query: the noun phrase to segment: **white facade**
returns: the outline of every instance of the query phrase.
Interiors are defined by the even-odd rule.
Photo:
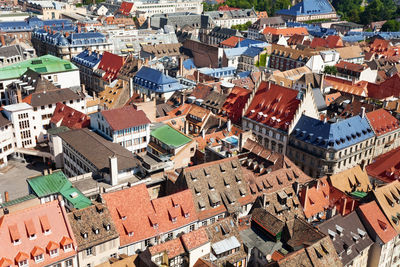
[[[78,260],[79,266],[96,266],[108,261],[112,257],[116,257],[118,252],[119,242],[119,237],[100,244],[96,245],[84,250],[78,251]]]
[[[114,143],[117,143],[133,153],[139,153],[145,151],[150,139],[150,124],[139,125],[124,129],[116,131],[113,130],[107,121],[100,112],[91,115],[91,128],[94,129],[102,135]]]
[[[193,267],[195,263],[196,263],[198,259],[210,253],[211,251],[211,243],[209,242],[206,243],[200,246],[189,251],[189,267]]]
[[[163,0],[155,2],[135,2],[133,6],[132,12],[136,12],[140,14],[145,17],[148,17],[157,14],[171,13],[182,12],[189,12],[197,14],[201,14],[203,12],[203,8],[202,1],[197,0],[187,1],[180,0],[174,1],[170,1]]]
[[[13,131],[13,127],[11,123],[7,124],[2,127],[0,127],[0,168],[1,168],[7,165],[7,161],[8,161],[7,157],[14,152],[14,142]]]
[[[14,142],[18,148],[31,148],[36,146],[35,133],[35,116],[33,111],[33,107],[28,104],[24,103],[9,105],[4,107],[4,113],[7,119],[11,121],[14,127],[13,128]]]
[[[311,56],[311,57],[306,64],[306,66],[312,70],[312,72],[318,73],[322,72],[325,68],[327,66],[332,66],[336,65],[339,60],[339,53],[335,51],[331,50],[333,51],[321,51],[319,55],[315,55]]]

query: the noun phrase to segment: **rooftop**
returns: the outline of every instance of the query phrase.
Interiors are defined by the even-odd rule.
[[[112,129],[116,131],[147,124],[150,124],[150,121],[142,110],[137,110],[132,106],[130,105],[119,108],[109,110],[101,111],[101,113],[108,123]]]
[[[177,148],[182,146],[190,142],[192,139],[188,137],[179,131],[175,129],[170,126],[165,124],[151,131],[151,136],[152,136],[160,141],[165,144],[174,148]]]

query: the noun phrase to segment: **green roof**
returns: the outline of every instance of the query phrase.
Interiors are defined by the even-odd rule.
[[[67,178],[62,171],[57,171],[48,175],[35,177],[27,179],[28,184],[32,190],[39,198],[42,197],[54,194],[61,194],[65,199],[71,203],[73,207],[77,209],[81,209],[89,206],[93,203],[86,197],[77,189],[73,187],[71,183]]]
[[[29,200],[37,198],[35,195],[31,194],[25,196],[6,202],[5,202],[1,204],[3,207],[7,207],[15,205]]]
[[[356,191],[352,192],[349,194],[351,195],[358,198],[362,198],[366,196],[367,194],[366,192]]]
[[[50,55],[46,55],[40,57],[27,60],[14,64],[0,68],[0,80],[16,79],[22,76],[28,69],[32,69],[34,71],[42,74],[62,72],[74,70],[77,70],[78,68],[68,60],[64,60],[60,58]]]
[[[161,142],[171,147],[179,147],[188,143],[192,140],[191,139],[182,133],[176,130],[168,125],[164,125],[160,127],[155,129],[151,132],[151,136],[152,136],[157,139]]]

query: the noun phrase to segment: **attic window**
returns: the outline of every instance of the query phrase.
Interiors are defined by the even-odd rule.
[[[131,237],[134,235],[134,232],[128,232],[128,236]]]
[[[106,230],[107,231],[111,230],[109,229],[111,228],[109,223],[105,224],[104,226]]]
[[[86,239],[88,238],[88,233],[87,232],[84,232],[82,233],[81,234],[84,239]]]
[[[99,234],[99,229],[97,228],[93,228],[93,231],[96,235]]]
[[[335,225],[336,230],[339,235],[342,235],[343,233],[343,228],[340,226],[339,225]]]

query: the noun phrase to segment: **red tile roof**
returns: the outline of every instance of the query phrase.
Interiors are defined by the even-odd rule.
[[[0,267],[8,267],[12,265],[13,264],[12,260],[11,260],[7,258],[3,257],[1,258],[0,259]]]
[[[221,5],[223,6],[219,6],[218,11],[229,11],[240,10],[240,8],[229,7],[228,5]]]
[[[400,74],[396,73],[391,77],[383,82],[379,84],[371,83],[368,84],[368,96],[374,98],[378,99],[382,99],[393,96],[399,98],[400,96]]]
[[[37,246],[35,246],[31,252],[31,254],[33,257],[44,254],[45,250]]]
[[[329,201],[329,197],[330,187],[327,181],[326,177],[325,177],[318,180],[314,186],[308,187],[301,191],[300,198],[301,205],[303,206],[303,210],[306,218],[309,218],[319,213],[327,210],[329,206],[330,202]]]
[[[368,95],[368,82],[364,81],[360,81],[357,83],[352,83],[352,81],[350,81],[330,76],[326,76],[324,80],[325,84],[329,86],[332,86],[333,89],[342,93],[345,93],[360,96],[367,97]]]
[[[236,45],[241,41],[245,39],[240,37],[234,36],[232,36],[220,43],[221,46],[225,46],[233,48],[237,46]]]
[[[300,104],[300,100],[297,99],[298,91],[263,81],[260,85],[252,101],[247,110],[245,117],[266,125],[286,131],[287,131],[290,124]]]
[[[120,108],[109,110],[101,111],[102,116],[106,119],[108,123],[113,130],[120,130],[150,123],[150,121],[142,110],[137,110],[132,106],[125,106]]]
[[[0,219],[0,254],[3,258],[3,262],[0,261],[0,266],[4,266],[4,258],[19,261],[27,259],[30,267],[53,265],[52,264],[76,255],[76,243],[69,223],[66,219],[66,212],[63,206],[57,201],[52,201],[47,203],[16,211],[12,211],[8,214],[3,215]],[[49,243],[53,243],[52,247],[60,247],[60,243],[64,236],[73,240],[73,246],[71,251],[64,251],[62,246],[58,251],[58,256],[50,257],[49,252],[46,248]],[[14,245],[10,237],[10,226],[15,231],[19,233],[19,240],[20,244]],[[29,255],[38,255],[43,251],[44,261],[40,263],[35,263],[34,259]],[[32,239],[28,236],[26,225],[29,224],[29,231],[35,233],[36,238]],[[45,234],[45,229],[51,230],[50,234]],[[50,222],[46,218],[48,217],[52,218]]]
[[[341,72],[341,70],[349,70],[355,72],[361,72],[367,68],[365,65],[358,64],[342,61],[341,61],[335,65],[339,72]]]
[[[367,113],[366,115],[368,120],[376,135],[379,136],[393,131],[399,128],[399,124],[398,120],[394,117],[387,111],[384,109],[377,109],[379,110],[372,111]]]
[[[120,242],[122,246],[133,243],[156,236],[160,233],[166,233],[191,223],[197,220],[197,215],[193,200],[191,190],[185,190],[178,193],[157,199],[151,200],[145,184],[141,184],[124,190],[104,194],[103,197],[109,209],[117,229],[120,235]],[[174,207],[172,203],[177,203],[179,212],[174,223],[170,217],[168,210]],[[128,236],[128,232],[133,232],[132,236]],[[188,217],[183,213],[189,213]],[[119,211],[124,215],[120,216]]]
[[[222,107],[222,111],[225,111],[227,116],[234,123],[240,123],[241,121],[243,109],[244,109],[247,102],[251,93],[251,91],[244,88],[239,87],[235,86],[230,93]]]
[[[368,175],[376,179],[378,179],[386,183],[389,183],[400,178],[400,147],[390,151],[376,158],[375,158],[374,162],[367,166],[366,169]]]
[[[85,114],[59,102],[56,106],[55,110],[51,119],[50,122],[58,126],[63,126],[67,127],[71,129],[79,129],[87,127],[89,127],[90,123],[90,117]]]
[[[292,36],[296,34],[299,35],[308,35],[308,33],[307,29],[303,27],[289,28],[277,28],[267,27],[263,30],[263,34],[279,35],[286,36]]]
[[[108,82],[110,82],[116,79],[118,73],[124,63],[124,58],[121,56],[114,54],[105,51],[102,56],[102,58],[97,69],[102,70],[105,72],[102,78],[104,80]]]
[[[392,240],[398,235],[396,231],[387,220],[385,216],[380,209],[378,205],[374,200],[368,203],[359,206],[359,210],[360,210],[364,218],[382,241],[385,243],[387,243]]]
[[[315,36],[310,45],[311,49],[312,48],[320,47],[333,48],[343,47],[343,42],[340,36],[334,35],[330,35],[326,38],[322,38],[316,37]]]
[[[341,93],[339,92],[334,93],[325,95],[325,101],[327,106],[328,106],[336,99],[341,96]]]
[[[123,15],[129,15],[133,7],[134,2],[127,2],[123,1],[120,6],[119,12],[120,11]]]
[[[190,251],[199,247],[209,242],[209,241],[205,228],[199,228],[198,230],[190,232],[181,236],[181,239],[183,244],[186,249],[186,250]]]
[[[185,251],[180,239],[178,238],[157,245],[155,245],[149,248],[150,253],[154,256],[155,255],[166,251],[169,259],[173,259],[175,257],[185,253]]]

